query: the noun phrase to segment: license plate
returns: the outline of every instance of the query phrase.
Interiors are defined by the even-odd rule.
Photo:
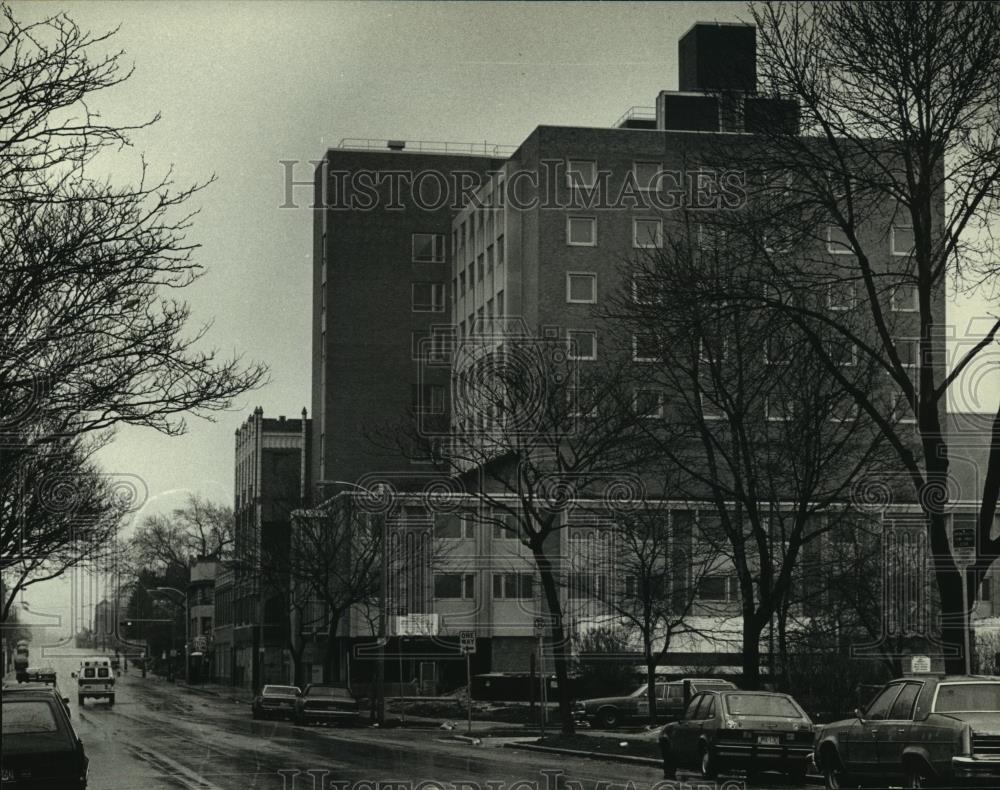
[[[758,744],[761,745],[771,746],[775,746],[779,745],[779,737],[776,735],[762,735],[758,737]]]

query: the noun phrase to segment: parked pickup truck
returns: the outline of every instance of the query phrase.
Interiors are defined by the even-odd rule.
[[[574,717],[579,721],[610,729],[629,723],[638,724],[648,721],[649,713],[648,684],[644,683],[628,695],[588,699],[576,702],[574,708]],[[678,681],[657,682],[655,706],[658,721],[673,721],[681,718],[687,704],[697,691],[716,689],[736,689],[735,684],[724,680],[691,678]]]
[[[891,681],[881,689],[864,711],[857,710],[854,717],[822,726],[816,736],[814,758],[817,767],[824,776],[827,789],[874,783],[878,786],[902,783],[904,787],[948,786],[960,787],[1000,785],[1000,677],[963,675],[955,676],[927,676],[907,677]]]

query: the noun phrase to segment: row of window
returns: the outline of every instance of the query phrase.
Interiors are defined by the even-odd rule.
[[[483,283],[489,275],[493,273],[495,267],[499,271],[503,266],[505,253],[504,236],[500,235],[496,240],[495,244],[491,244],[470,263],[467,268],[463,266],[453,281],[453,292],[459,297],[465,294],[466,290],[473,291],[477,283]]]
[[[411,287],[411,306],[413,312],[425,313],[444,313],[446,309],[445,282],[412,282]],[[597,274],[593,272],[566,272],[566,303],[592,304],[597,302]],[[826,308],[835,311],[849,311],[857,305],[857,293],[856,284],[852,282],[827,284]],[[915,312],[919,310],[919,291],[915,284],[901,284],[890,291],[890,310],[896,312]],[[503,315],[503,290],[495,298],[487,301],[484,311],[487,316]],[[645,292],[642,278],[637,278],[633,283],[633,296],[636,302],[649,302],[641,297]],[[458,287],[464,289],[464,274]]]
[[[467,281],[470,288],[487,274],[504,263],[504,237],[501,233],[494,244],[489,244],[468,268],[468,278],[464,267],[459,274],[457,285],[460,293],[464,293]],[[436,233],[412,233],[411,238],[411,259],[413,263],[445,263],[445,235]],[[568,215],[566,219],[566,243],[570,246],[598,246],[597,216]],[[663,224],[660,218],[633,218],[632,246],[637,249],[662,247],[663,242]],[[893,256],[908,256],[912,254],[914,243],[913,227],[893,225],[890,232],[890,251]],[[827,226],[826,250],[833,255],[853,255],[849,239],[840,227]],[[725,231],[711,230],[699,225],[699,245],[723,248]],[[704,238],[714,232],[712,239]],[[768,247],[772,252],[777,248]]]
[[[536,580],[532,573],[508,573],[492,573],[492,598],[499,600],[532,600],[535,596]],[[476,573],[453,573],[435,573],[433,579],[434,597],[438,599],[471,600],[475,598]],[[573,600],[608,598],[611,582],[606,574],[577,572],[567,574],[566,583],[567,596]],[[696,599],[702,601],[727,602],[739,600],[738,579],[733,575],[704,575],[697,580]],[[621,579],[625,598],[634,598],[638,593],[637,579],[633,576],[626,576]]]
[[[534,575],[530,573],[493,573],[492,578],[492,593],[494,599],[507,600],[516,600],[533,599],[535,595],[535,584]],[[434,577],[434,597],[441,599],[475,599],[475,573],[436,573]]]
[[[636,416],[647,419],[660,419],[664,417],[666,400],[663,391],[652,389],[636,389],[633,393],[633,409]],[[567,394],[569,405],[569,417],[595,418],[599,415],[595,403],[596,396],[593,391],[585,388],[573,388]],[[769,396],[764,399],[764,416],[768,421],[775,422],[791,420],[794,415],[796,404],[794,399]],[[859,411],[856,403],[844,403],[836,406],[829,419],[833,422],[848,422],[857,419]],[[703,417],[707,420],[721,420],[726,418],[725,412],[702,392],[701,400]]]

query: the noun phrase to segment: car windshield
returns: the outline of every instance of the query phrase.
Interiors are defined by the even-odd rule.
[[[995,712],[1000,711],[1000,682],[983,682],[979,683],[944,683],[939,686],[934,704],[934,712]]]
[[[264,687],[263,692],[265,694],[274,694],[295,695],[299,692],[297,688],[290,686],[269,685]]]
[[[50,705],[43,701],[4,701],[2,705],[2,732],[3,736],[35,733],[49,733],[58,731],[57,724]]]
[[[309,695],[314,696],[320,696],[350,699],[351,695],[346,688],[330,686],[315,686],[310,688]]]
[[[802,714],[791,701],[784,697],[748,694],[731,694],[726,696],[726,706],[730,714],[736,716],[744,716],[801,718]]]

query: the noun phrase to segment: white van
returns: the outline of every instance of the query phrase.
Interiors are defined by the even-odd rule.
[[[78,681],[78,705],[83,708],[85,698],[106,698],[112,707],[115,700],[115,678],[110,658],[97,656],[99,657],[86,658],[81,661],[79,672],[72,674]]]

